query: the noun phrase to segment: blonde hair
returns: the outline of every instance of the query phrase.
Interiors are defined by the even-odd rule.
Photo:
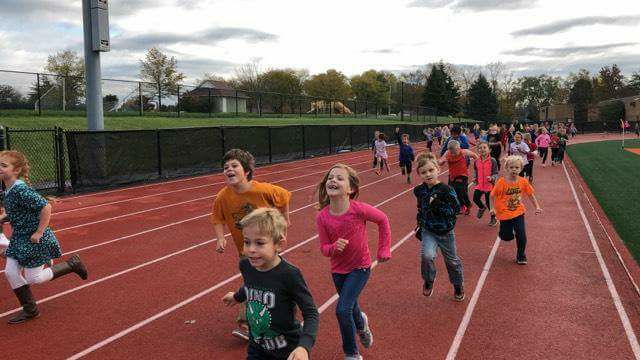
[[[524,166],[524,162],[522,158],[522,157],[515,155],[510,155],[505,158],[505,167],[508,167],[509,165],[517,162],[519,164],[520,168],[523,168]]]
[[[273,240],[274,244],[277,244],[286,237],[287,229],[287,223],[283,215],[277,209],[262,207],[254,210],[240,220],[239,224],[241,229],[251,226],[257,226],[258,230],[261,235],[266,235]]]
[[[523,135],[523,139],[528,141],[531,142],[532,138],[531,139],[531,134],[529,133],[524,133]]]
[[[429,163],[433,164],[433,165],[440,173],[440,169],[436,156],[432,153],[428,153],[422,152],[417,155],[416,160],[416,168],[417,172],[421,168]]]
[[[354,169],[347,165],[339,163],[332,166],[327,172],[317,187],[318,199],[318,204],[317,208],[320,210],[329,205],[330,201],[326,191],[326,184],[328,180],[329,175],[333,169],[338,168],[345,170],[347,172],[350,185],[352,192],[349,196],[350,199],[356,199],[359,194],[359,179],[357,173]]]
[[[27,185],[31,186],[29,175],[30,171],[30,165],[28,160],[25,155],[21,152],[13,150],[7,150],[3,151],[0,151],[0,158],[5,157],[10,159],[10,164],[15,168],[21,169],[18,174],[18,178],[22,178]]]

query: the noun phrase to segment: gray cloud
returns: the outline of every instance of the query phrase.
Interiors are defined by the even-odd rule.
[[[573,28],[578,27],[601,24],[606,25],[631,26],[640,24],[640,15],[628,15],[626,16],[593,16],[557,21],[542,25],[519,30],[511,33],[512,36],[517,37],[532,35],[549,35],[562,32],[567,31]]]
[[[640,69],[637,60],[640,55],[631,53],[623,53],[621,54],[607,55],[594,57],[587,60],[580,58],[575,58],[533,61],[519,62],[510,62],[506,63],[509,69],[517,76],[525,76],[545,74],[557,76],[567,75],[572,72],[577,72],[581,69],[586,69],[592,73],[596,73],[604,66],[609,66],[616,63],[625,75],[629,75]]]
[[[461,10],[476,11],[476,12],[498,10],[509,10],[529,8],[534,6],[539,0],[415,0],[406,5],[409,7],[440,8],[452,5],[453,9]]]
[[[251,43],[255,43],[267,41],[276,41],[279,36],[257,30],[245,28],[224,27],[214,28],[199,32],[188,34],[162,33],[151,33],[126,37],[126,36],[112,39],[112,46],[130,50],[141,50],[156,46],[164,46],[181,43],[188,43],[206,45],[213,45],[226,40],[235,39],[240,39]]]
[[[215,59],[207,59],[198,58],[194,59],[188,59],[184,60],[178,59],[178,70],[184,73],[187,77],[185,84],[192,84],[194,79],[200,77],[206,72],[220,74],[231,74],[239,64],[223,60]],[[131,80],[137,81],[139,79],[140,65],[139,61],[129,61],[127,62],[121,62],[110,64],[104,64],[102,73],[104,78]]]
[[[364,50],[363,53],[367,53],[384,54],[389,54],[397,52],[393,49],[388,48],[384,48],[382,49],[376,49],[368,50]]]
[[[616,43],[591,46],[571,46],[559,48],[549,48],[527,47],[520,49],[505,51],[501,54],[521,56],[533,56],[549,58],[558,58],[577,55],[590,55],[601,54],[609,50],[622,47],[637,45],[639,43],[627,42],[620,43]]]
[[[22,19],[34,19],[56,15],[58,17],[68,16],[76,14],[81,15],[81,9],[80,2],[74,1],[39,0],[2,0],[0,3],[0,14],[2,14],[3,18],[9,19],[11,17]]]

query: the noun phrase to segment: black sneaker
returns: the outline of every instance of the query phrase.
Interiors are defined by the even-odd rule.
[[[470,215],[471,211],[471,206],[467,207],[465,207],[464,215]]]
[[[496,226],[498,222],[497,221],[496,217],[494,216],[492,216],[488,224],[490,226]]]
[[[423,285],[423,295],[426,297],[431,297],[434,289],[433,284],[429,284],[425,283]]]
[[[517,258],[516,262],[518,263],[516,264],[523,265],[527,265],[528,263],[526,256],[521,257]]]
[[[477,218],[480,219],[481,219],[483,215],[486,210],[486,208],[480,208],[477,213]]]
[[[464,300],[465,296],[464,288],[461,284],[460,286],[454,286],[454,300],[458,302],[462,302]]]

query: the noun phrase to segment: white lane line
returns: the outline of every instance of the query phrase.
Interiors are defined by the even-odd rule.
[[[55,212],[51,215],[57,215],[72,212],[96,208],[111,205],[137,200],[159,196],[174,193],[191,190],[208,187],[212,187],[216,185],[225,184],[225,181],[210,183],[194,186],[152,194],[136,197],[132,197],[120,200],[82,207]],[[256,175],[256,178],[274,174],[289,172],[295,172],[305,168],[317,166],[335,162],[333,160],[301,167],[288,169],[261,174]],[[316,173],[311,173],[304,175],[272,182],[284,181],[310,175]],[[365,156],[359,156],[349,159],[354,160]],[[369,161],[352,164],[354,165],[358,165]]]
[[[456,356],[470,321],[472,315],[489,272],[500,243],[500,238],[497,237],[490,253],[484,265],[482,272],[474,290],[472,297],[468,304],[462,320],[458,328],[452,344],[446,357],[446,360],[453,360]]]
[[[69,294],[85,288],[91,286],[98,284],[106,280],[117,277],[138,269],[142,268],[183,253],[187,251],[195,249],[199,247],[216,241],[215,238],[192,246],[186,249],[181,250],[168,254],[157,259],[151,260],[105,277],[59,293],[38,301],[36,302],[39,304],[55,299],[61,296]],[[394,177],[399,175],[399,173],[394,175],[380,179],[374,182],[368,183],[360,188],[364,188]],[[291,211],[290,214],[293,214],[317,204],[317,201]],[[16,308],[0,314],[0,317],[6,316],[13,313],[18,312],[22,308]],[[123,239],[128,237],[124,237],[122,238],[109,241],[108,243]],[[379,204],[381,205],[387,202],[388,200]],[[230,234],[225,234],[225,237],[230,236]],[[90,247],[97,247],[94,245]]]
[[[169,208],[176,206],[198,201],[214,198],[215,194],[184,201],[138,211],[98,220],[53,230],[57,233],[82,227],[101,223],[149,212]],[[271,182],[269,183],[278,183],[290,180],[306,177],[311,175],[325,172],[326,169],[316,172]],[[362,162],[349,165],[351,166],[360,165],[369,161]],[[308,188],[309,186],[294,190],[293,192]],[[361,173],[372,171],[372,169],[368,169],[360,172]],[[396,163],[392,163],[391,165]]]
[[[618,314],[624,329],[631,348],[636,359],[640,359],[640,346],[632,326],[610,274],[604,260],[591,228],[576,192],[575,188],[564,163],[563,164],[563,169],[570,186],[581,217],[586,229],[591,243],[595,253],[609,291]]]
[[[241,275],[238,273],[231,277],[181,302],[154,315],[99,342],[84,350],[69,357],[68,360],[73,360],[78,359],[103,347],[154,321],[174,311],[179,309],[204,296],[240,277]],[[283,255],[293,250],[310,242],[318,237],[317,234],[281,253]],[[375,205],[375,207],[379,207],[388,202],[413,190],[412,187],[380,203]]]
[[[321,314],[339,298],[339,295],[336,293],[332,296],[324,303],[318,308],[318,312]],[[408,239],[413,236],[415,232],[412,230],[394,245],[391,249],[391,254]],[[375,268],[378,264],[378,260],[376,260],[371,264],[371,269]]]

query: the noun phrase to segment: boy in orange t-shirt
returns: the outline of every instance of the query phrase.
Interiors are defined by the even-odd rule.
[[[291,193],[285,189],[268,183],[263,183],[252,180],[255,167],[255,159],[249,152],[239,149],[230,149],[223,158],[223,173],[227,185],[217,193],[211,218],[217,240],[216,252],[221,253],[225,251],[227,240],[224,234],[224,226],[226,225],[230,232],[240,259],[244,257],[243,249],[244,245],[244,239],[240,225],[240,220],[257,208],[264,207],[276,208],[283,214],[288,226],[290,225],[289,214],[289,205]],[[231,332],[234,336],[249,340],[245,308],[241,307],[237,320],[239,328]]]
[[[536,208],[536,214],[543,212],[534,194],[534,190],[528,180],[518,175],[523,170],[523,161],[521,157],[512,154],[505,159],[505,176],[498,179],[495,184],[491,192],[491,213],[495,215],[500,222],[499,238],[504,241],[509,241],[513,240],[515,235],[517,246],[517,253],[516,262],[521,265],[527,265],[527,258],[525,253],[527,240],[524,219],[525,209],[522,199],[523,195],[529,196]]]

